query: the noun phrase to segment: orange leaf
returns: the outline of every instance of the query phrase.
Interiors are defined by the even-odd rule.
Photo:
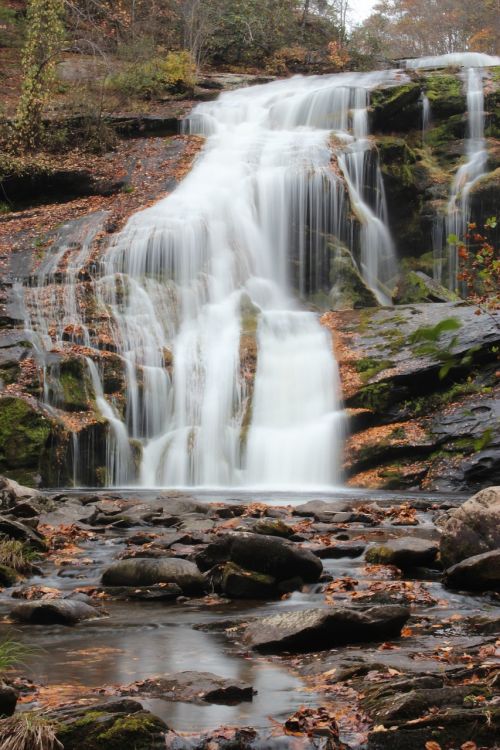
[[[425,750],[442,750],[441,746],[436,742],[434,741],[429,741],[425,743]]]

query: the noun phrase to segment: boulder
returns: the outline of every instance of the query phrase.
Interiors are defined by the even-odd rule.
[[[442,526],[442,533],[440,545],[440,555],[444,567],[448,568],[465,559],[474,556],[500,548],[500,487],[490,487],[479,492],[469,499],[459,508],[451,512],[448,518]]]
[[[19,622],[29,624],[54,624],[73,625],[84,620],[96,618],[100,616],[100,612],[94,607],[82,602],[75,600],[49,599],[51,600],[41,600],[29,601],[18,604],[10,611],[11,618]]]
[[[292,514],[303,517],[312,516],[319,521],[331,521],[333,517],[337,514],[346,512],[350,513],[350,511],[347,503],[341,503],[329,502],[321,500],[313,500],[294,506]]]
[[[393,300],[397,304],[411,304],[429,302],[441,303],[455,301],[459,299],[457,295],[444,287],[426,274],[420,271],[413,271],[409,270],[404,273],[399,280]]]
[[[375,295],[364,280],[350,251],[345,246],[330,244],[329,248],[331,253],[330,270],[330,280],[333,285],[329,292],[329,298],[332,309],[336,310],[377,307],[379,303]]]
[[[0,475],[0,508],[4,510],[9,510],[14,508],[19,503],[30,503],[41,497],[41,493],[36,489],[25,487],[13,480]]]
[[[102,576],[102,582],[104,586],[121,587],[125,586],[136,587],[148,587],[157,584],[177,584],[184,594],[191,595],[201,594],[205,587],[205,580],[197,566],[192,562],[178,558],[131,558],[115,562],[105,570]]]
[[[245,701],[251,701],[256,692],[250,684],[236,679],[230,679],[208,672],[183,671],[179,673],[151,678],[131,686],[132,692],[167,701],[182,702],[201,704],[205,703],[235,705]]]
[[[430,540],[410,537],[400,538],[402,539],[389,540],[382,544],[371,547],[366,553],[365,558],[367,562],[377,564],[391,564],[403,569],[431,565],[435,562],[438,551],[438,543]]]
[[[257,534],[287,538],[293,535],[293,530],[279,518],[263,518],[257,520],[252,526],[251,531]]]
[[[0,717],[4,717],[13,715],[17,704],[18,695],[15,689],[8,685],[0,681]]]
[[[312,553],[284,539],[272,536],[248,533],[236,533],[222,536],[199,553],[195,559],[201,570],[208,570],[218,563],[230,561],[243,568],[274,577],[277,581],[282,581],[297,577],[301,578],[305,581],[317,581],[321,574],[323,567],[321,561]]]
[[[271,576],[253,571],[246,570],[231,562],[227,562],[218,575],[220,583],[220,591],[231,598],[252,599],[269,599],[278,596],[277,583],[275,578]]]
[[[162,720],[142,707],[138,701],[123,699],[83,706],[65,706],[52,712],[49,717],[57,723],[57,736],[65,750],[107,750],[127,748],[131,750],[165,750],[165,733],[168,728]]]
[[[469,590],[477,590],[481,591],[490,590],[500,590],[500,549],[499,549],[473,556],[461,561],[446,570],[445,577],[446,584],[452,588],[463,588]]]
[[[371,607],[365,611],[351,608],[313,609],[272,615],[250,622],[246,627],[243,634],[243,642],[248,646],[261,652],[274,653],[285,651],[299,652],[324,650],[348,643],[383,640],[399,635],[403,626],[410,616],[409,608],[393,605]]]
[[[35,549],[42,551],[47,551],[47,546],[43,537],[26,523],[21,522],[4,516],[0,516],[0,534],[26,543]]]

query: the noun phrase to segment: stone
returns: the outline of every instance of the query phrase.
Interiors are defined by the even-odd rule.
[[[141,696],[145,695],[167,701],[182,702],[200,704],[207,703],[229,705],[235,705],[245,701],[251,701],[256,692],[250,684],[237,679],[230,679],[208,672],[184,671],[183,672],[151,678],[132,686],[134,693],[138,691]]]
[[[256,521],[252,526],[251,530],[253,533],[271,536],[275,536],[284,538],[288,538],[293,535],[293,530],[279,518],[274,519],[270,518],[263,518]]]
[[[406,537],[401,539],[389,540],[380,545],[373,546],[366,553],[365,558],[367,562],[374,564],[391,564],[403,569],[415,567],[432,565],[435,561],[438,553],[438,543],[430,540],[410,537]]]
[[[256,619],[247,625],[243,634],[243,643],[253,649],[268,653],[278,653],[284,651],[300,652],[326,650],[342,644],[382,640],[398,636],[410,615],[409,609],[394,605],[372,607],[366,610],[348,608],[312,609],[273,615]]]
[[[28,601],[17,605],[10,611],[11,618],[19,622],[30,624],[41,624],[46,625],[53,624],[74,625],[81,621],[96,618],[100,616],[100,612],[94,607],[80,601],[55,599],[45,600]]]
[[[365,551],[366,545],[361,543],[351,542],[342,542],[318,547],[314,547],[310,550],[321,559],[340,559],[345,557],[352,558],[359,557]]]
[[[0,476],[0,508],[8,510],[14,509],[16,505],[24,502],[31,503],[42,497],[41,493],[35,489],[23,486],[17,482],[4,476]]]
[[[152,713],[143,709],[142,705],[137,700],[123,699],[83,706],[66,706],[51,712],[50,717],[58,724],[57,736],[66,750],[121,750],[126,747],[132,750],[165,750],[165,733],[168,728],[164,722]]]
[[[293,515],[302,516],[312,516],[319,521],[330,521],[335,514],[337,514],[346,512],[350,514],[350,510],[346,502],[337,503],[318,500],[312,500],[305,503],[294,506],[293,511]]]
[[[500,590],[500,549],[469,557],[457,563],[445,571],[445,580],[447,585],[452,588],[463,588],[467,590],[477,590],[481,591],[492,590]]]
[[[42,535],[25,523],[12,519],[8,518],[5,516],[0,516],[0,534],[26,543],[35,549],[42,551],[47,551],[47,546],[42,536]]]
[[[0,681],[0,717],[7,717],[14,714],[18,698],[18,694],[14,688]]]
[[[396,304],[411,304],[427,302],[437,302],[435,303],[456,301],[459,299],[457,295],[444,287],[423,272],[417,271],[406,270],[400,279],[393,299]]]
[[[134,587],[148,587],[157,584],[177,584],[184,594],[191,595],[202,594],[206,585],[205,580],[197,566],[192,562],[178,558],[169,558],[133,558],[121,560],[114,563],[105,570],[102,576],[102,582],[104,586],[119,587],[127,586]]]
[[[238,566],[231,562],[225,564],[220,573],[220,588],[223,593],[231,598],[242,599],[268,599],[276,597],[278,595],[276,579],[271,576],[253,571],[246,570]]]
[[[301,548],[289,541],[276,537],[242,532],[225,535],[210,544],[196,556],[196,561],[201,570],[208,570],[218,563],[230,561],[243,568],[265,574],[281,581],[300,576],[305,582],[313,582],[318,580],[323,568],[321,561],[311,552]]]
[[[21,580],[22,580],[22,576],[15,570],[9,566],[0,563],[0,586],[7,587],[13,586]]]
[[[490,487],[479,492],[468,500],[460,507],[450,513],[448,518],[441,527],[440,554],[443,567],[448,568],[465,559],[500,548],[500,487]]]
[[[361,308],[371,308],[379,306],[377,298],[364,280],[355,261],[351,252],[345,247],[341,245],[329,244],[329,249],[331,254],[330,269],[330,279],[333,285],[329,292],[329,298],[332,309],[337,310]]]

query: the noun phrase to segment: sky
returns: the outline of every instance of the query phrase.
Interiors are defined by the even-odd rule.
[[[361,21],[365,18],[370,15],[372,7],[376,4],[377,0],[351,0],[350,4],[351,8],[351,17],[353,22],[356,23]]]

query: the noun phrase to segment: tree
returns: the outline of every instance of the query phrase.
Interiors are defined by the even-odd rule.
[[[27,29],[22,61],[23,75],[22,90],[16,116],[16,127],[21,145],[25,148],[32,149],[38,145],[42,132],[42,117],[44,108],[49,98],[54,81],[56,60],[63,48],[65,33],[63,20],[64,14],[64,0],[30,0],[27,12]]]

